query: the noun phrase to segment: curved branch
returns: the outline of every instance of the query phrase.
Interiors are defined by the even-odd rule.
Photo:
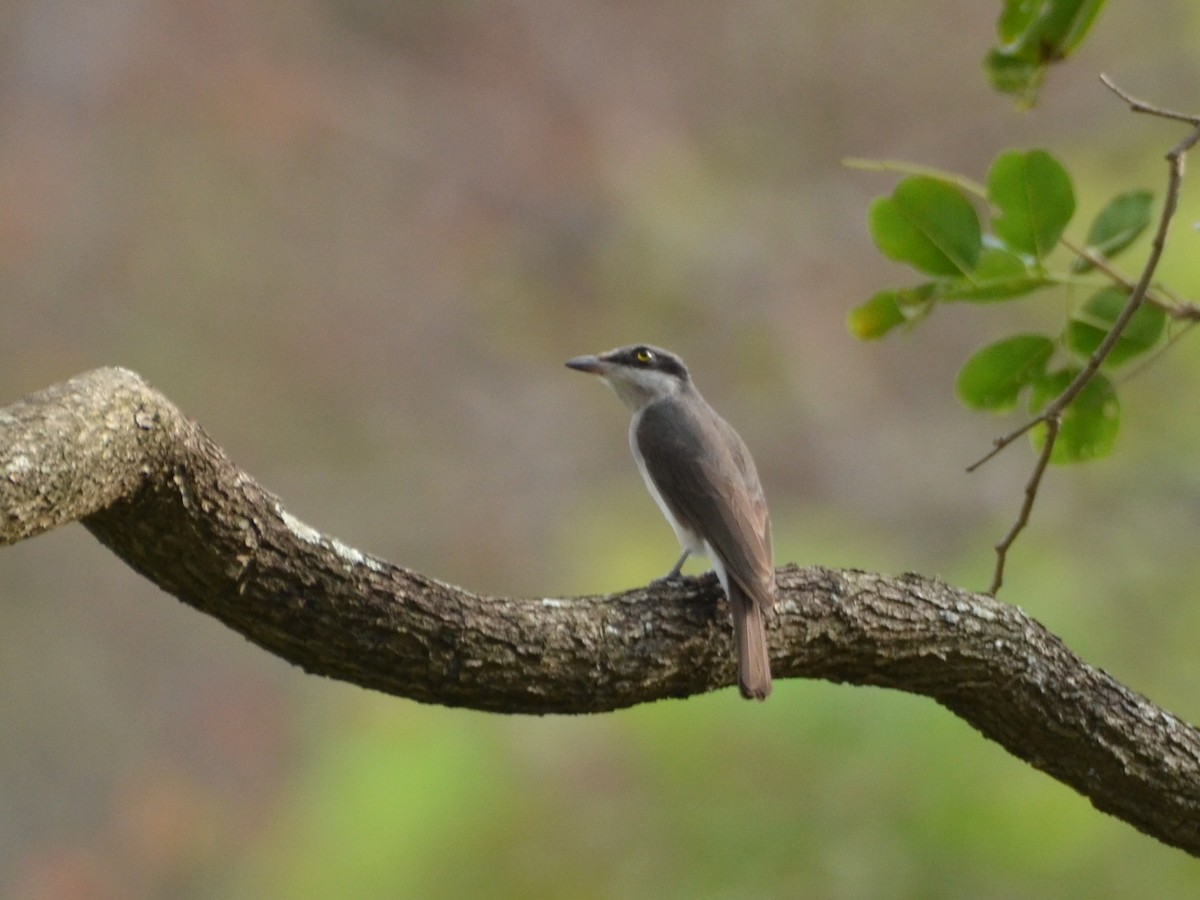
[[[483,597],[366,555],[310,528],[288,514],[278,499],[237,468],[203,430],[133,372],[110,368],[87,373],[0,409],[0,546],[77,519],[128,564],[180,600],[218,619],[267,650],[311,672],[420,701],[499,712],[548,714],[597,712],[713,690],[733,683],[735,675],[729,623],[713,576],[604,596],[526,599]],[[1016,607],[911,573],[899,577],[789,565],[778,571],[780,603],[772,631],[772,668],[778,677],[809,677],[894,688],[931,697],[1010,752],[1087,796],[1093,804],[1165,842],[1200,856],[1200,732],[1081,660],[1059,639]]]

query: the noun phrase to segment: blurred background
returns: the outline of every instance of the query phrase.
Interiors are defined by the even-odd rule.
[[[662,574],[676,557],[675,539],[641,486],[625,445],[626,413],[606,390],[561,365],[567,357],[644,339],[681,352],[705,393],[753,447],[773,509],[778,560],[924,573],[982,590],[1033,459],[1020,444],[971,477],[962,471],[1011,423],[961,411],[953,397],[954,372],[974,347],[1020,327],[1059,328],[1070,296],[941,311],[915,332],[864,345],[846,334],[845,313],[878,289],[914,280],[875,253],[865,226],[867,203],[896,179],[842,167],[845,156],[907,159],[980,177],[1001,149],[1046,147],[1078,177],[1077,239],[1109,196],[1133,186],[1161,191],[1176,125],[1133,116],[1097,82],[1100,71],[1147,100],[1200,112],[1200,7],[1186,0],[1110,5],[1079,55],[1051,75],[1039,107],[1025,114],[989,89],[979,64],[991,43],[1000,0],[667,2],[350,0],[9,0],[0,9],[0,405],[100,364],[132,367],[168,395],[303,520],[353,545],[484,594],[563,595],[620,590]],[[72,526],[0,552],[0,896],[17,898],[754,897],[1195,897],[1200,864],[1107,817],[923,698],[812,682],[782,682],[767,705],[744,704],[732,690],[603,716],[537,719],[431,708],[307,676],[161,593]],[[1031,526],[1012,553],[1003,598],[1028,610],[1085,657],[1185,719],[1199,721],[1200,441],[1200,359],[1187,342],[1123,388],[1124,428],[1113,459],[1050,474]],[[1190,182],[1162,276],[1195,299],[1200,183]]]

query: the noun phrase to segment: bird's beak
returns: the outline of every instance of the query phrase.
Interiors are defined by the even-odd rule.
[[[597,374],[603,371],[603,364],[599,357],[592,355],[585,355],[572,358],[566,361],[566,366],[579,371],[590,373]]]

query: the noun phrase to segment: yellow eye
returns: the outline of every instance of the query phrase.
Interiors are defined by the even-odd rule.
[[[650,362],[653,358],[653,353],[647,349],[644,348],[637,350],[635,355],[638,362],[645,364]]]

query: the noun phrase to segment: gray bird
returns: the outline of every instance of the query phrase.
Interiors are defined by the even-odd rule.
[[[731,607],[738,657],[739,688],[744,698],[766,699],[772,688],[765,622],[775,603],[775,585],[770,524],[767,507],[755,465],[742,439],[700,395],[680,357],[651,345],[634,345],[566,361],[570,368],[598,375],[633,413],[629,436],[631,450],[648,490],[677,535],[684,552],[665,579],[676,578],[689,554],[704,555],[711,561]]]

